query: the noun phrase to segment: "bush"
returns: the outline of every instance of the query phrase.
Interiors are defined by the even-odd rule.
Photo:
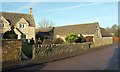
[[[65,37],[65,40],[69,43],[82,43],[87,41],[85,39],[82,35],[81,33],[79,37],[77,34],[71,33],[69,34]]]
[[[114,35],[116,37],[120,37],[120,28],[119,28],[115,30]]]
[[[53,40],[49,39],[44,39],[43,43],[41,44],[45,44],[48,45],[53,44]]]
[[[30,44],[33,45],[34,43],[33,37],[31,40],[30,38]]]
[[[82,39],[83,38],[79,37],[74,41],[77,43],[82,43]]]
[[[32,45],[28,44],[23,44],[22,47],[23,54],[24,52],[26,56],[31,57],[32,57]]]
[[[17,34],[13,31],[15,30],[11,30],[6,32],[3,34],[3,39],[17,39]]]
[[[9,37],[11,39],[17,39],[17,35],[15,34],[10,34]]]
[[[71,33],[67,35],[66,34],[65,40],[70,43],[74,43],[78,38],[77,34]]]
[[[43,42],[44,38],[44,36],[43,35],[39,35],[39,34],[40,33],[36,34],[36,39],[39,39],[39,37],[42,42]]]
[[[81,39],[80,43],[86,42],[86,40],[82,35],[81,33],[80,36],[78,38],[80,37]]]
[[[53,43],[56,44],[63,44],[64,42],[65,41],[60,38],[56,38],[58,39],[55,39]]]
[[[39,38],[36,40],[37,44],[42,44],[42,40]]]

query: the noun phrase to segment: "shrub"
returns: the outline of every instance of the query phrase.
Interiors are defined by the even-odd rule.
[[[120,28],[119,28],[115,30],[114,35],[116,37],[120,37]]]
[[[42,44],[42,40],[39,38],[36,40],[37,44]]]
[[[71,33],[67,35],[66,34],[65,40],[69,43],[75,43],[73,42],[78,43],[82,43],[87,41],[85,39],[82,35],[81,33],[79,37],[77,34]]]
[[[36,35],[36,39],[39,39],[39,37],[42,42],[43,42],[44,38],[44,36],[39,34],[38,32]]]
[[[81,43],[86,42],[86,40],[81,33],[79,37],[81,38],[80,44]]]
[[[82,43],[82,39],[83,38],[79,37],[74,41],[77,43]]]
[[[41,44],[45,44],[48,45],[53,44],[53,40],[49,39],[44,39],[43,43]]]
[[[65,40],[70,43],[74,43],[78,38],[77,34],[71,33],[67,35],[66,34]]]
[[[11,39],[17,39],[17,35],[15,34],[10,34],[9,37]]]
[[[28,44],[23,44],[22,46],[22,50],[25,54],[26,56],[31,57],[32,57],[32,45]]]
[[[56,44],[61,44],[65,41],[60,38],[56,38],[58,39],[55,39],[53,43]]]
[[[33,45],[34,43],[33,37],[31,40],[30,38],[30,44]]]
[[[13,31],[15,30],[11,30],[6,32],[3,34],[3,39],[17,39],[17,34]]]

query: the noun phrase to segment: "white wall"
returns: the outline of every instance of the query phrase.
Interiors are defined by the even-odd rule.
[[[90,36],[94,36],[94,34],[83,34],[82,33],[83,37]]]

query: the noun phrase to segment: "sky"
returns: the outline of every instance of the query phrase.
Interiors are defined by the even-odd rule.
[[[35,19],[36,28],[37,27],[38,27],[40,22],[44,20],[45,19],[49,20],[53,22],[54,22],[54,26],[63,26],[68,25],[81,24],[86,23],[99,22],[100,27],[107,28],[105,27],[110,27],[115,24],[118,24],[118,2],[3,2],[2,4],[2,8],[0,8],[0,11],[5,12],[11,12],[24,13],[28,14],[29,12],[29,8],[32,7],[33,11],[33,15]]]

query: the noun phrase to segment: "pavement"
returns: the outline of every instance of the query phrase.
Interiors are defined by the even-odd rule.
[[[119,56],[118,52],[120,49],[119,47],[118,49],[118,45],[119,44],[115,43],[111,45],[101,49],[91,52],[87,54],[77,56],[70,58],[65,59],[51,62],[47,63],[39,64],[41,63],[33,63],[29,64],[21,63],[21,65],[17,66],[19,67],[11,70],[9,71],[13,72],[15,70],[32,70],[36,71],[43,70],[118,70],[118,56]]]

